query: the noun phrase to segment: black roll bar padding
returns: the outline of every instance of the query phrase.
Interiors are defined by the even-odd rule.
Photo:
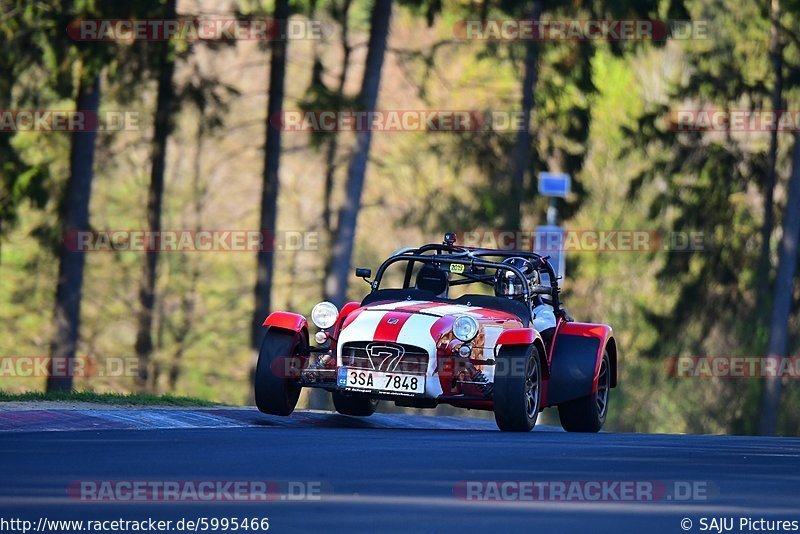
[[[533,294],[540,294],[547,295],[551,294],[552,290],[553,289],[549,286],[538,284],[537,284],[533,286],[531,290]]]
[[[410,287],[412,275],[413,273],[414,261],[409,261],[406,270],[404,277],[403,288],[407,288]]]
[[[470,253],[469,251],[463,247],[446,244],[427,244],[416,249],[410,250],[396,256],[403,257],[411,253],[419,255],[432,250],[438,255],[442,254],[442,252],[447,252],[451,254],[458,254],[462,255]],[[414,264],[414,261],[409,261],[405,273],[403,287],[407,288],[410,287]]]
[[[433,243],[435,244],[430,244],[424,245],[416,249],[415,253],[420,254],[432,250],[439,252],[448,252],[452,254],[459,253],[465,253],[470,252],[465,247],[457,246],[458,245],[439,244]]]
[[[488,282],[496,277],[493,275],[475,275],[464,273],[459,273],[459,275],[463,277],[463,279],[452,281],[448,284],[451,286],[464,285],[477,282]]]
[[[527,278],[518,268],[507,264],[497,263],[480,260],[476,260],[475,258],[463,259],[456,257],[448,257],[445,261],[451,264],[474,265],[495,269],[502,269],[514,272],[520,279],[524,280],[523,298],[528,302],[531,293],[529,284]],[[375,291],[380,286],[380,282],[386,269],[391,265],[399,261],[409,261],[432,262],[437,261],[437,258],[415,254],[402,254],[389,258],[380,266],[372,283],[372,291]]]
[[[554,269],[548,259],[534,252],[516,251],[502,251],[487,249],[474,249],[444,244],[428,244],[415,249],[390,257],[381,264],[371,285],[371,293],[379,288],[384,273],[389,266],[399,261],[409,261],[405,275],[404,287],[410,287],[413,264],[417,261],[424,263],[444,262],[495,269],[502,269],[512,271],[524,280],[525,287],[524,298],[528,303],[532,294],[545,294],[538,291],[533,291],[527,279],[520,270],[510,265],[491,261],[480,260],[480,256],[521,257],[534,261],[548,273],[550,281],[550,294],[552,298],[552,306],[557,316],[564,316],[564,311],[560,305],[558,281]],[[424,252],[433,251],[439,255],[443,252],[448,252],[453,255],[440,259],[432,255],[424,255]],[[451,285],[458,285],[457,281]]]
[[[488,249],[480,249],[472,252],[472,256],[486,256],[521,257],[532,260],[542,266],[548,274],[550,280],[551,294],[553,301],[553,307],[556,315],[563,316],[564,312],[561,308],[559,294],[560,290],[556,274],[552,265],[549,261],[549,257],[545,257],[533,252],[517,251],[499,251]]]

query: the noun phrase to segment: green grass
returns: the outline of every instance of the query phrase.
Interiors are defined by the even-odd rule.
[[[79,392],[55,392],[51,393],[37,392],[11,393],[0,391],[0,402],[41,401],[89,402],[116,405],[143,406],[203,407],[218,406],[222,404],[194,398],[168,395],[97,393],[87,391]]]

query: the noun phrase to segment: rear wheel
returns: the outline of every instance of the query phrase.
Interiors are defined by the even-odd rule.
[[[497,359],[494,386],[494,412],[497,425],[503,431],[527,432],[533,428],[537,419],[540,405],[541,375],[540,357],[537,348],[533,345],[527,346],[514,346],[501,349]]]
[[[604,351],[599,371],[596,393],[559,405],[558,410],[562,427],[566,430],[572,432],[598,432],[603,426],[607,416],[611,375],[608,351]]]
[[[350,395],[337,391],[332,392],[333,403],[336,411],[341,414],[353,416],[370,416],[375,412],[380,400],[360,395]]]
[[[294,371],[300,368],[295,358],[304,356],[306,351],[306,344],[305,337],[301,334],[284,330],[269,328],[264,337],[259,355],[254,381],[256,405],[261,412],[274,415],[287,416],[292,413],[298,401],[302,387],[298,382],[298,377]]]

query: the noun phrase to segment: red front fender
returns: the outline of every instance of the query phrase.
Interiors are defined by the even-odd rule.
[[[350,314],[361,306],[359,302],[352,301],[345,304],[342,309],[339,313],[334,328],[333,336],[334,338],[338,337],[339,331],[343,328],[344,322]]]
[[[506,345],[535,345],[540,355],[540,359],[543,370],[543,374],[545,378],[550,377],[550,367],[547,360],[547,355],[544,343],[539,333],[534,328],[511,328],[503,331],[498,338],[495,345],[495,355],[496,357],[498,347]]]
[[[617,385],[617,348],[612,329],[608,325],[572,322],[563,323],[557,331],[554,339],[551,366],[551,377],[547,386],[547,406],[556,405],[594,393],[597,388],[598,374],[604,351],[608,350],[611,369],[611,388]]]
[[[305,317],[299,314],[282,311],[277,311],[270,314],[264,321],[263,326],[293,331],[299,333],[305,331],[307,334],[308,328],[308,323]]]
[[[502,332],[496,341],[496,345],[531,345],[537,337],[534,329],[528,328],[513,328],[511,329],[507,329]]]
[[[609,355],[611,370],[611,387],[616,387],[617,383],[617,347],[612,328],[608,325],[572,322],[570,323],[564,323],[558,331],[557,335],[574,335],[584,337],[592,337],[601,341],[599,350],[596,355],[596,371],[599,370],[600,362],[602,358],[604,349],[608,351]],[[597,377],[595,377],[593,388],[593,393],[597,386]]]

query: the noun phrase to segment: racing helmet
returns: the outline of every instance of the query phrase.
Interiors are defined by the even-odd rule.
[[[518,275],[512,271],[502,269],[498,269],[495,278],[494,288],[496,297],[513,298],[511,299],[522,298],[524,294],[525,284],[523,280],[520,280]],[[534,285],[539,283],[539,274],[530,260],[520,257],[513,257],[505,259],[502,263],[517,268],[527,279],[529,285]]]

